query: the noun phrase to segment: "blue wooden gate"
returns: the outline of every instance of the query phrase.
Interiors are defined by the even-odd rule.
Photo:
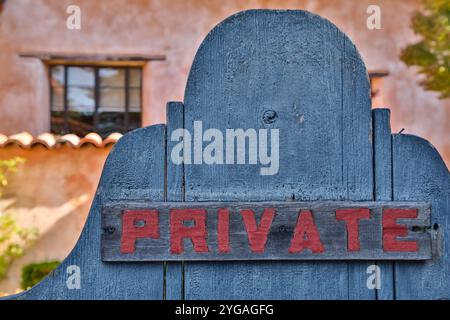
[[[433,299],[450,298],[450,252],[449,248],[450,186],[449,172],[437,151],[426,141],[415,136],[391,133],[388,109],[371,110],[370,89],[367,71],[357,50],[348,37],[327,20],[304,11],[252,10],[236,14],[222,22],[210,32],[198,50],[187,83],[184,102],[170,102],[167,109],[167,125],[158,125],[136,130],[124,136],[116,145],[107,160],[86,225],[76,246],[67,259],[46,279],[30,290],[13,297],[19,299],[410,299]],[[223,201],[406,200],[430,202],[432,206],[434,259],[426,262],[303,262],[182,262],[102,263],[100,253],[101,225],[101,207],[113,201],[143,201]],[[237,165],[174,165],[168,154],[175,143],[170,140],[171,133],[180,127],[193,131],[194,121],[202,121],[204,129],[250,128],[259,129],[278,128],[280,133],[280,160],[278,175],[260,175],[259,166]],[[367,267],[374,264],[381,267],[381,290],[370,290],[367,286]],[[68,286],[73,270],[80,270],[80,287]]]

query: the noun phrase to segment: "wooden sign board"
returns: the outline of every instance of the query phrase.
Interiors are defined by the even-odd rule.
[[[236,260],[426,260],[432,258],[430,226],[431,207],[425,203],[401,202],[266,202],[243,203],[237,202],[173,202],[157,203],[118,203],[105,206],[102,213],[102,261],[117,261]]]

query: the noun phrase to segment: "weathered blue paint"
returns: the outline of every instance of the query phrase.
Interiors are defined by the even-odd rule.
[[[173,131],[179,128],[184,128],[184,107],[182,102],[169,102],[167,105],[167,121],[166,144],[166,161],[167,173],[166,178],[167,192],[166,201],[184,201],[184,189],[183,187],[184,165],[174,165],[172,161],[170,161],[170,153],[176,142],[172,142],[170,137]],[[165,272],[165,299],[170,300],[178,300],[183,299],[183,266],[182,262],[167,262]]]
[[[315,15],[302,11],[252,10],[236,14],[215,27],[202,44],[195,58],[186,88],[184,103],[168,103],[168,126],[159,125],[137,130],[124,136],[115,147],[108,158],[86,225],[76,246],[67,259],[45,280],[27,292],[11,297],[19,299],[332,299],[450,298],[449,229],[449,173],[438,154],[427,142],[415,137],[390,134],[388,109],[371,111],[369,83],[365,67],[356,49],[349,39],[331,23]],[[102,263],[100,256],[100,207],[109,202],[123,200],[136,201],[149,199],[153,201],[232,201],[395,200],[431,201],[433,218],[440,228],[434,234],[443,240],[434,261],[423,263],[379,263],[382,270],[382,289],[378,292],[366,288],[368,262],[237,262],[141,263]],[[258,166],[243,166],[173,165],[168,155],[172,146],[169,135],[177,128],[192,129],[195,120],[203,121],[204,129],[211,128],[278,128],[280,132],[280,169],[278,175],[261,177]],[[66,285],[68,265],[78,265],[81,269],[81,290],[69,290]],[[276,112],[275,123],[264,121],[265,111]]]
[[[431,203],[432,209],[432,223],[435,224],[434,232],[438,245],[435,249],[435,259],[429,262],[419,263],[395,264],[395,294],[397,299],[450,299],[450,233],[450,177],[448,169],[437,151],[430,143],[423,139],[412,135],[397,134],[393,136],[393,200],[421,200]]]
[[[194,120],[202,120],[204,128],[244,128],[278,128],[280,132],[280,172],[273,176],[260,176],[258,166],[185,166],[186,189],[185,196],[187,201],[250,201],[273,200],[287,201],[340,200],[373,200],[373,182],[370,87],[365,66],[352,42],[331,23],[315,15],[301,11],[278,11],[252,10],[234,15],[215,27],[201,45],[195,58],[188,81],[185,96],[185,127],[192,132]],[[366,284],[368,263],[316,263],[271,262],[267,263],[185,263],[185,291],[187,299],[227,299],[250,298],[292,299],[345,299],[352,298],[375,299],[375,292],[367,289]],[[279,118],[272,124],[263,123],[263,115],[266,110],[274,110]]]
[[[163,299],[163,263],[129,264],[124,263],[110,264],[102,262],[100,254],[101,224],[101,208],[103,204],[113,201],[125,200],[134,201],[144,199],[150,199],[156,201],[164,201],[164,162],[165,126],[159,125],[136,130],[124,136],[114,147],[107,159],[90,213],[83,231],[74,249],[58,268],[40,283],[31,289],[13,297],[19,299]],[[81,270],[81,289],[68,289],[66,282],[68,278],[67,267],[73,265],[79,266]]]
[[[373,117],[373,128],[374,158],[374,172],[375,176],[374,185],[374,196],[376,201],[392,201],[392,138],[390,124],[390,109],[376,109],[372,111]],[[395,262],[376,262],[381,272],[381,287],[377,292],[377,299],[382,300],[392,300],[394,297],[394,266]]]

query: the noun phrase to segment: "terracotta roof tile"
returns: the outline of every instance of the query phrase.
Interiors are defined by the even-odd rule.
[[[34,138],[29,132],[23,132],[21,133],[8,136],[0,134],[0,148],[10,145],[16,145],[22,148],[30,148],[36,145],[41,145],[49,149],[53,149],[63,144],[67,144],[75,148],[79,148],[85,145],[93,145],[98,148],[102,148],[116,143],[123,135],[119,133],[113,133],[103,140],[97,133],[89,133],[84,137],[80,137],[74,134],[67,134],[62,136],[49,133],[44,133]]]

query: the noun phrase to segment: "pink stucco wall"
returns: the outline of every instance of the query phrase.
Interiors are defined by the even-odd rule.
[[[170,100],[182,100],[187,74],[197,48],[207,33],[214,25],[235,12],[250,8],[277,8],[306,9],[328,18],[351,37],[358,47],[369,70],[387,70],[391,73],[384,81],[384,101],[392,110],[394,132],[404,128],[406,133],[413,133],[429,139],[450,162],[450,100],[444,101],[438,100],[435,93],[426,92],[417,85],[418,78],[414,69],[407,68],[398,58],[401,48],[415,39],[409,28],[411,11],[419,7],[420,0],[376,0],[382,11],[382,30],[367,30],[366,25],[366,8],[374,1],[366,0],[289,0],[283,1],[261,0],[240,1],[236,0],[128,0],[7,0],[0,18],[0,133],[11,134],[26,130],[34,134],[39,134],[49,129],[49,114],[48,87],[45,67],[39,60],[19,57],[18,52],[33,51],[108,54],[166,54],[166,61],[149,63],[144,70],[144,125],[165,122],[165,103]],[[66,9],[69,4],[78,4],[82,11],[82,30],[68,30],[65,25],[67,16]]]
[[[48,149],[42,146],[35,146],[30,149],[24,149],[14,145],[0,149],[0,159],[9,159],[17,156],[23,158],[26,162],[18,166],[16,174],[8,174],[9,183],[0,200],[0,211],[11,215],[21,227],[38,229],[38,239],[25,251],[25,255],[15,261],[10,268],[5,279],[0,279],[0,292],[14,293],[19,287],[22,267],[27,264],[55,260],[61,261],[67,256],[74,246],[82,230],[93,199],[105,160],[112,147],[97,148],[91,145],[87,145],[76,149],[65,144],[55,149]]]

